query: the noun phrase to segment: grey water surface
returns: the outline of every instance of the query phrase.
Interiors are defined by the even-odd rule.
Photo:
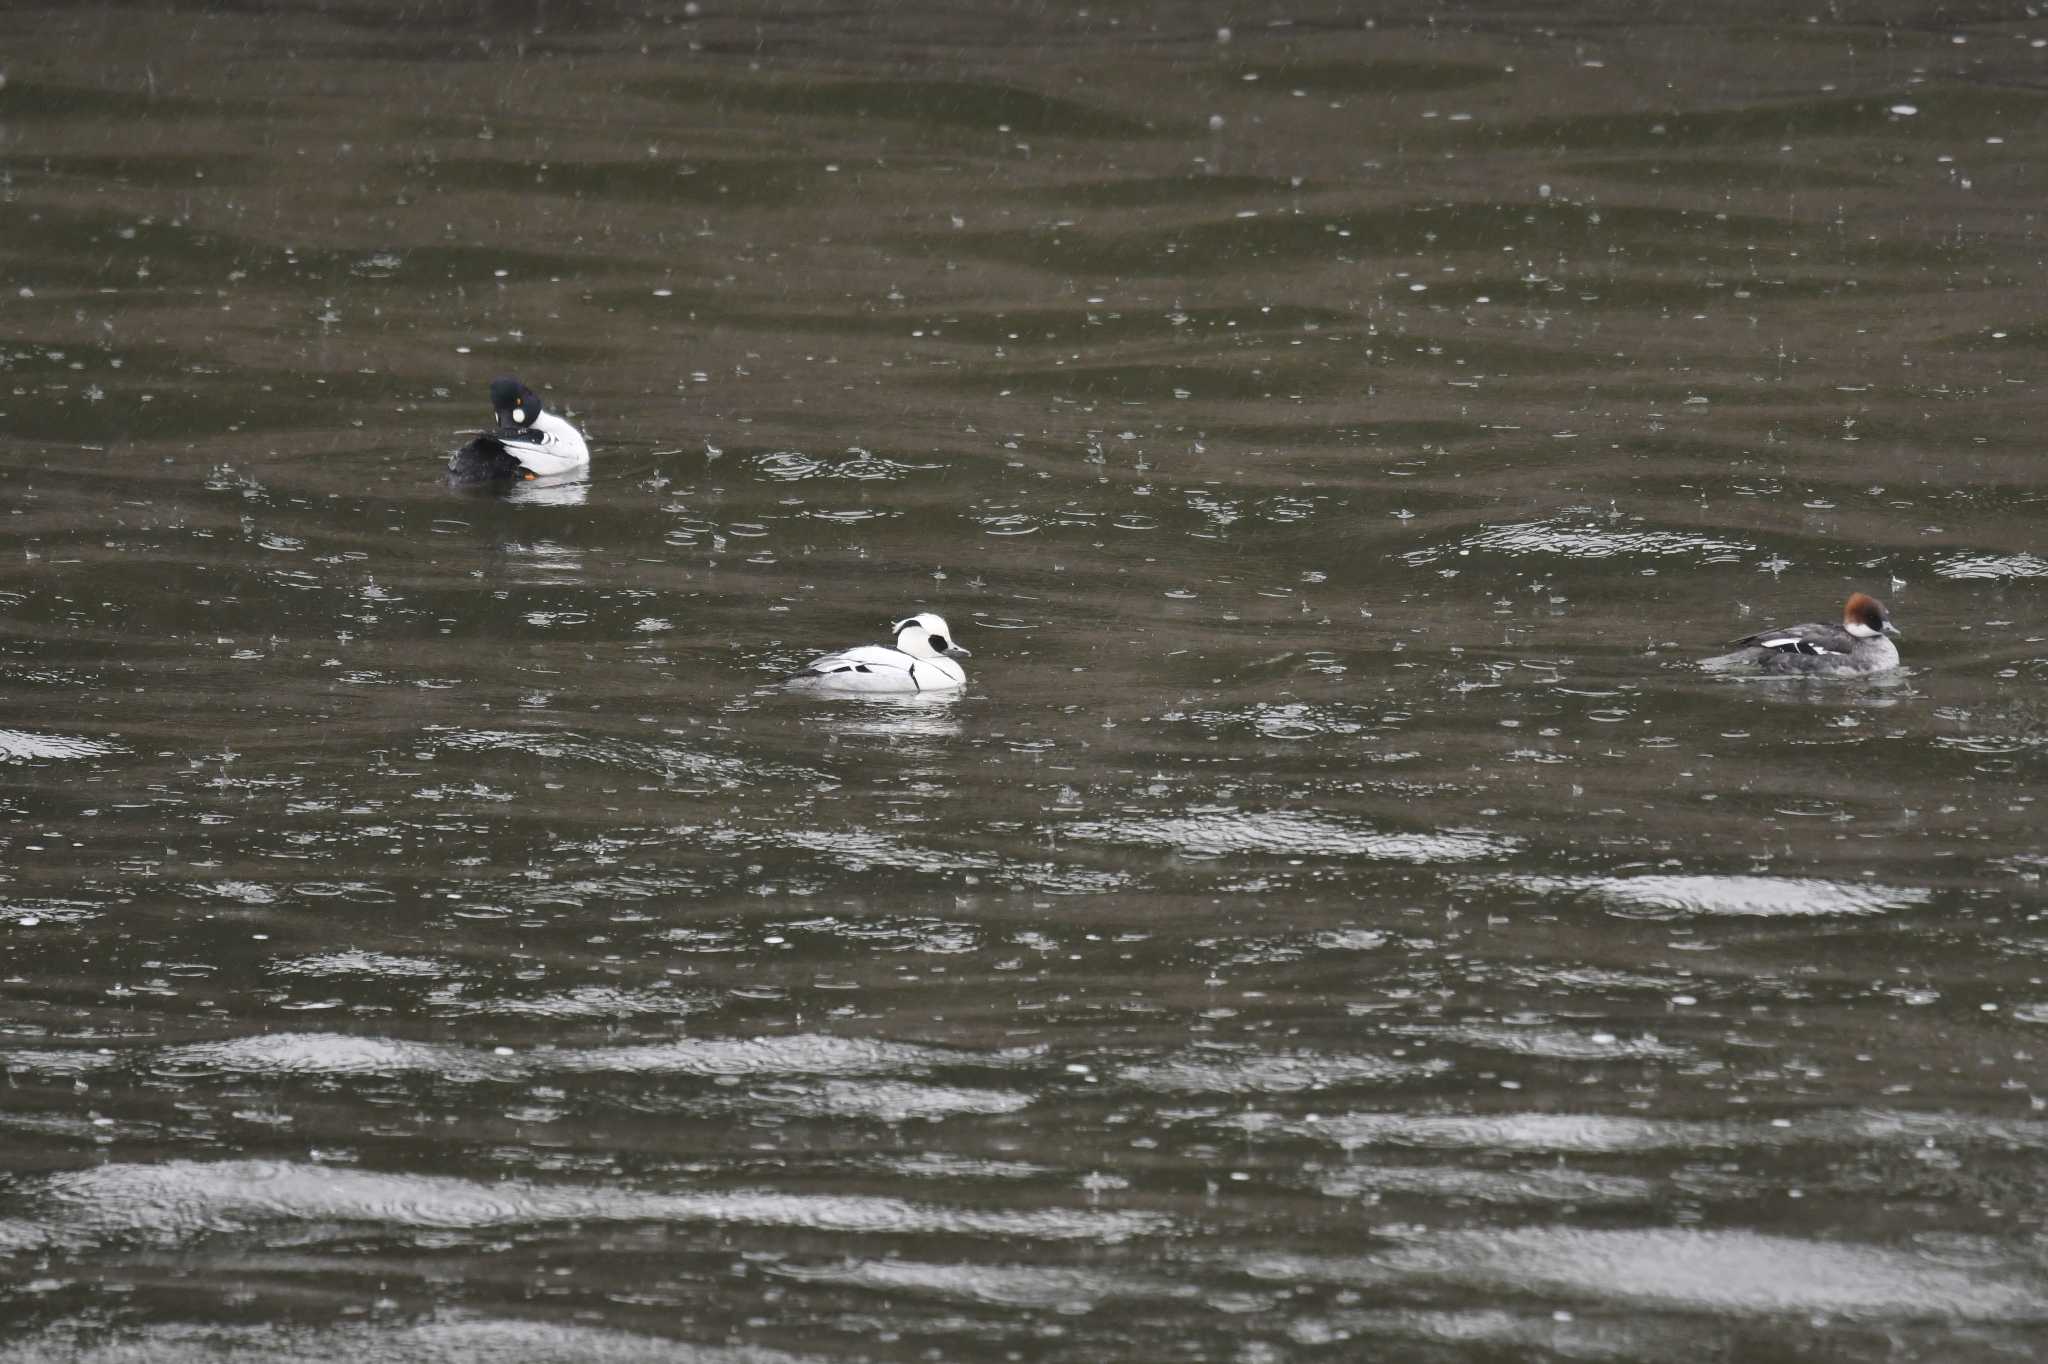
[[[0,57],[0,1361],[582,1361],[2031,1360],[2048,1352],[2048,873],[2043,381],[2048,375],[2048,22],[2019,6],[917,4],[194,4],[10,5]],[[1693,661],[1767,624],[1831,617],[1853,589],[1883,596],[1905,633],[1899,674],[1830,685],[1706,677]],[[589,480],[477,496],[440,476],[509,371],[582,426],[596,451]],[[779,688],[791,668],[924,608],[974,652],[962,695],[842,702]]]

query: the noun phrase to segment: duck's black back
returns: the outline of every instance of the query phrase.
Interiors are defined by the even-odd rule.
[[[477,436],[456,452],[449,460],[448,475],[452,483],[479,483],[515,480],[523,475],[524,469],[499,437],[485,432]]]

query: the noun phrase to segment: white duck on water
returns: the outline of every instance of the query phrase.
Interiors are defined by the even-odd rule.
[[[913,693],[956,689],[965,685],[965,672],[954,659],[969,656],[969,651],[953,642],[947,623],[935,613],[921,613],[898,621],[893,627],[896,643],[863,645],[818,657],[788,681],[794,687],[852,693]]]
[[[496,429],[481,433],[452,455],[447,469],[452,482],[467,484],[530,480],[574,473],[587,467],[591,458],[584,436],[568,421],[546,409],[540,397],[515,377],[502,376],[492,381],[490,395],[496,419]]]

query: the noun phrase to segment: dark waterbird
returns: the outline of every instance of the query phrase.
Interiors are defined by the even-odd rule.
[[[587,467],[590,452],[582,434],[565,419],[547,410],[541,398],[514,376],[502,376],[493,380],[489,390],[497,426],[480,433],[452,455],[447,466],[450,482],[466,485],[498,483],[545,478],[573,473]]]

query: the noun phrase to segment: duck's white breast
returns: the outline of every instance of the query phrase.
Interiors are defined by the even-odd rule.
[[[507,449],[529,472],[542,477],[570,472],[589,464],[588,444],[573,425],[549,412],[542,412],[531,429],[535,438],[527,439],[509,435],[501,436]]]

